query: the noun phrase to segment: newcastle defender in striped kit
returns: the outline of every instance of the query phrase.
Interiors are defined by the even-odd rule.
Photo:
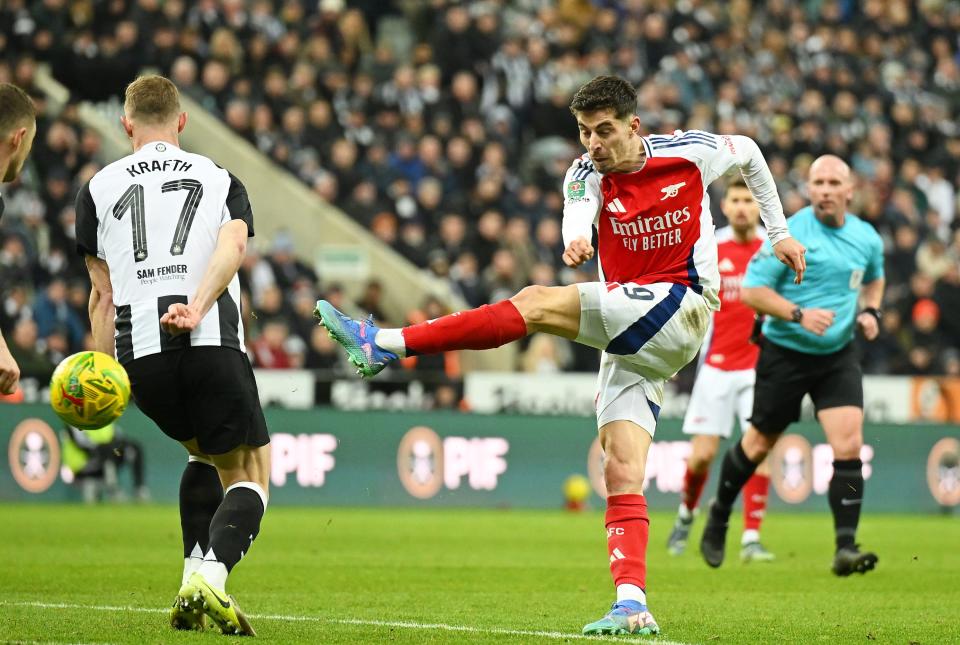
[[[167,435],[183,444],[189,454],[180,489],[180,511],[185,563],[180,588],[171,613],[171,625],[178,629],[202,629],[207,615],[226,633],[253,634],[253,629],[225,589],[228,573],[251,547],[266,508],[270,462],[269,438],[251,366],[243,349],[238,272],[248,236],[253,236],[253,216],[244,186],[235,177],[205,157],[181,150],[178,141],[188,116],[180,110],[178,89],[165,77],[149,76],[136,79],[126,90],[123,124],[135,152],[103,168],[81,189],[76,202],[77,247],[86,259],[92,283],[90,314],[96,350],[116,355],[129,374],[135,402]]]
[[[624,79],[606,76],[593,79],[575,94],[571,106],[587,154],[573,163],[564,182],[564,263],[575,267],[592,258],[591,229],[598,228],[602,281],[559,287],[529,286],[508,300],[400,329],[379,329],[370,321],[352,321],[323,300],[317,304],[317,315],[365,376],[373,376],[399,356],[496,347],[534,332],[548,332],[603,350],[597,397],[597,423],[606,458],[608,560],[617,590],[617,601],[604,617],[583,627],[586,634],[656,634],[660,629],[646,605],[646,552],[649,522],[643,488],[645,464],[662,401],[663,383],[697,355],[712,311],[719,307],[717,253],[706,185],[732,168],[739,168],[758,203],[776,256],[796,271],[798,281],[804,271],[803,247],[789,236],[773,179],[754,141],[743,137],[722,137],[702,132],[649,137],[641,136],[635,89]]]

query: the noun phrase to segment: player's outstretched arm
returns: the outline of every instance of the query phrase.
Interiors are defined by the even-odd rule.
[[[805,247],[793,237],[787,237],[772,245],[777,258],[795,272],[795,276],[794,280],[795,284],[801,284],[806,267],[805,260]]]
[[[0,393],[5,394],[11,394],[16,390],[20,374],[19,367],[10,352],[1,334],[0,335]]]
[[[217,245],[195,295],[188,305],[177,303],[170,305],[169,309],[160,319],[161,326],[169,334],[174,336],[193,331],[227,287],[239,269],[245,254],[248,231],[247,223],[240,219],[233,219],[220,227]]]
[[[113,356],[115,352],[115,330],[114,326],[115,316],[112,287],[107,262],[91,255],[85,255],[85,260],[92,284],[88,307],[95,350]]]
[[[760,209],[760,214],[777,258],[795,272],[795,283],[799,284],[802,280],[805,269],[805,247],[790,236],[776,184],[768,165],[755,141],[748,137],[740,135],[720,136],[720,144],[713,156],[712,167],[717,176],[722,175],[734,165],[738,168]]]

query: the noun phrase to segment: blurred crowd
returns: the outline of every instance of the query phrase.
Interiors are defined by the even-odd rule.
[[[895,374],[960,373],[960,224],[957,189],[960,169],[960,2],[940,0],[679,0],[536,0],[453,2],[445,0],[6,0],[0,10],[0,80],[13,80],[45,102],[32,80],[37,62],[47,63],[77,99],[101,100],[116,95],[145,65],[156,68],[247,140],[420,268],[446,278],[472,307],[507,297],[526,284],[556,284],[592,278],[596,268],[572,272],[560,263],[561,176],[580,149],[567,104],[578,86],[601,72],[623,75],[638,87],[641,125],[648,132],[696,129],[753,136],[769,162],[788,214],[805,205],[804,175],[813,158],[829,151],[851,162],[858,181],[853,209],[878,229],[886,245],[888,291],[880,341],[863,348],[867,372]],[[71,251],[73,195],[98,166],[99,139],[80,125],[70,104],[60,115],[44,112],[34,154],[22,183],[8,187],[0,260],[3,300],[0,323],[23,360],[41,362],[82,346],[86,330],[84,271]],[[351,310],[380,316],[381,285],[371,281],[359,302],[345,302],[343,291],[292,254],[292,241],[281,234],[251,252],[243,271],[251,355],[260,367],[342,368],[338,354],[314,324],[310,310],[319,294]],[[548,371],[593,368],[596,356],[555,339],[530,340],[517,369]],[[413,365],[455,378],[460,372],[454,356]],[[441,303],[427,302],[394,325],[444,313]]]

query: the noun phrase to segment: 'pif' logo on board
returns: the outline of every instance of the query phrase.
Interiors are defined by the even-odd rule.
[[[47,423],[39,419],[31,418],[23,421],[17,425],[12,434],[8,446],[8,454],[11,473],[16,482],[26,491],[33,493],[43,493],[56,481],[60,465],[60,448],[55,433]]]
[[[412,496],[422,499],[428,499],[437,494],[443,485],[444,479],[443,459],[444,455],[443,443],[438,435],[431,429],[423,426],[419,426],[410,429],[404,436],[398,448],[397,459],[398,475],[404,487]]]
[[[936,501],[942,506],[954,506],[960,504],[960,441],[953,438],[943,438],[934,445],[929,455],[927,465],[927,479],[929,488]]]
[[[789,434],[783,436],[777,443],[770,458],[771,481],[779,497],[786,502],[794,504],[802,503],[810,495],[813,485],[813,467],[812,450],[809,442],[803,436]]]

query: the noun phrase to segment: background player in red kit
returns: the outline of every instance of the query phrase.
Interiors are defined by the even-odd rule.
[[[576,267],[593,257],[592,231],[598,229],[601,281],[558,287],[528,286],[508,300],[400,329],[380,329],[369,321],[352,320],[321,299],[317,305],[317,316],[364,376],[373,376],[399,357],[461,349],[489,349],[541,330],[603,350],[598,380],[597,421],[604,453],[607,496],[606,527],[610,567],[617,589],[617,601],[604,617],[583,627],[584,634],[652,634],[660,631],[645,602],[646,556],[649,522],[643,488],[646,460],[662,402],[663,384],[698,353],[709,323],[710,311],[718,309],[720,280],[707,185],[733,168],[738,168],[759,205],[775,255],[803,278],[805,249],[790,236],[772,176],[756,144],[748,138],[695,131],[664,136],[641,136],[635,88],[622,78],[601,75],[580,88],[570,103],[587,153],[573,163],[564,180],[564,263]]]
[[[684,552],[698,503],[721,437],[730,438],[735,419],[739,420],[741,432],[746,430],[752,407],[758,346],[750,342],[754,324],[755,312],[740,301],[740,286],[750,260],[762,244],[762,229],[758,227],[759,207],[743,180],[739,176],[727,185],[721,208],[730,225],[717,231],[718,267],[721,279],[720,297],[722,306],[713,316],[711,328],[701,353],[701,363],[683,424],[684,433],[693,435],[678,515],[668,541],[668,550],[675,556]],[[741,559],[745,562],[774,560],[759,541],[759,530],[765,510],[769,484],[765,461],[745,486],[744,505],[744,530],[742,538]]]

